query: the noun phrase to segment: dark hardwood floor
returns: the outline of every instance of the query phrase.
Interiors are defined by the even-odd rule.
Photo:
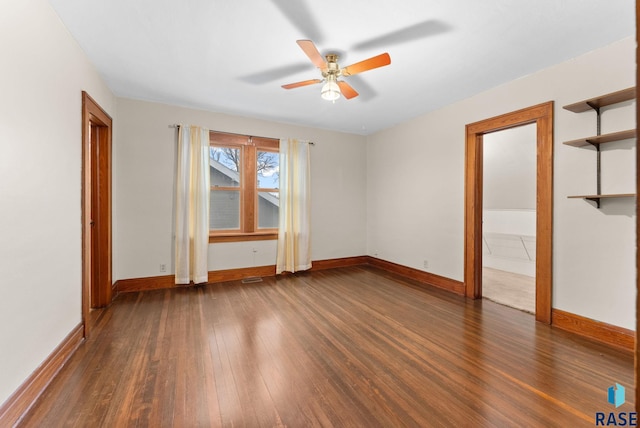
[[[83,344],[22,422],[23,427],[207,427],[211,426],[282,427],[336,426],[345,427],[449,426],[454,427],[516,426],[547,427],[595,426],[595,412],[634,411],[630,402],[616,409],[607,402],[607,388],[617,382],[627,387],[626,397],[633,398],[633,356],[535,322],[532,315],[487,301],[469,301],[444,291],[422,287],[371,267],[354,267],[265,279],[263,283],[245,284],[234,282],[211,285],[196,289],[175,289],[123,294],[97,316],[91,338]]]

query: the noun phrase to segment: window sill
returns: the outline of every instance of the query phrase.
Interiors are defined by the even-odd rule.
[[[237,233],[221,234],[209,235],[209,243],[232,242],[254,241],[267,240],[277,240],[278,236],[278,232],[260,232],[256,233]]]

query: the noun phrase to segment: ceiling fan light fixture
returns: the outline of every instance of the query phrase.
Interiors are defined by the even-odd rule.
[[[337,100],[340,96],[340,89],[334,77],[332,80],[329,76],[326,83],[323,86],[321,90],[321,97],[325,100],[329,101],[333,101]]]

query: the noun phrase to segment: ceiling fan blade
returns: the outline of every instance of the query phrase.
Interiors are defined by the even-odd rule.
[[[342,68],[342,75],[349,76],[380,67],[388,65],[391,63],[390,57],[388,53],[384,53],[379,55],[357,63],[351,65],[346,67]]]
[[[322,70],[323,69],[327,68],[326,62],[322,56],[319,52],[314,43],[310,40],[297,40],[297,43],[302,49],[309,58],[314,65]]]
[[[446,23],[439,20],[430,19],[380,36],[357,44],[352,48],[355,50],[380,48],[410,42],[450,31],[452,27]]]
[[[258,85],[282,79],[284,77],[298,73],[309,69],[309,64],[305,62],[298,63],[276,67],[268,70],[264,70],[256,73],[240,77],[241,80],[247,83]]]
[[[350,86],[347,82],[343,81],[338,81],[337,83],[343,96],[347,99],[350,99],[358,96],[359,95],[357,91]]]
[[[299,30],[300,34],[311,39],[316,40],[316,42],[322,42],[324,37],[320,28],[320,26],[314,16],[314,15],[304,1],[278,0],[270,0],[282,13],[291,24]]]
[[[282,88],[287,89],[291,89],[300,87],[315,84],[320,83],[323,81],[320,79],[311,79],[313,80],[308,80],[289,84],[283,85],[282,84]]]

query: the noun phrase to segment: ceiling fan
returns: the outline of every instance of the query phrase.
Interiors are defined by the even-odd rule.
[[[328,54],[323,58],[314,44],[311,40],[298,40],[297,43],[315,66],[319,68],[322,74],[323,79],[314,79],[283,85],[283,89],[291,89],[314,84],[325,82],[321,90],[321,95],[324,100],[334,101],[339,98],[341,94],[347,99],[353,98],[359,95],[356,90],[343,80],[337,80],[341,77],[351,76],[366,71],[384,66],[389,65],[391,61],[388,53],[384,53],[346,67],[341,68],[338,64],[338,54]]]

